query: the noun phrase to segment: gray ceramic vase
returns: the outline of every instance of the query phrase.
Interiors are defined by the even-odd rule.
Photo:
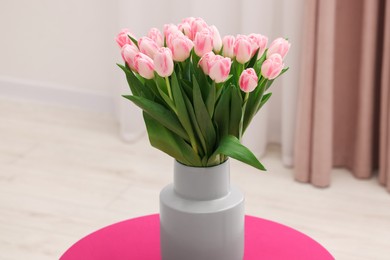
[[[230,169],[228,160],[222,164],[212,167],[191,167],[183,165],[175,161],[174,168],[174,182],[163,189],[160,194],[160,210],[161,252],[163,260],[242,260],[244,253],[244,196],[238,189],[230,185]]]

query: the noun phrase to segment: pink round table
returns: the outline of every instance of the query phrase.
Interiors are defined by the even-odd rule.
[[[140,260],[148,260],[161,259],[160,252],[159,215],[157,214],[132,219],[114,224],[101,229],[81,239],[72,246],[62,255],[61,260],[125,260],[129,259]],[[250,216],[245,216],[245,260],[273,259],[303,260],[307,259],[324,260],[335,259],[326,249],[314,240],[304,234],[286,226],[267,220]]]

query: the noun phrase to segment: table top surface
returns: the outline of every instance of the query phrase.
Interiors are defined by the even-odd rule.
[[[123,221],[103,228],[83,238],[77,242],[66,251],[60,259],[63,260],[75,260],[79,259],[88,260],[120,260],[127,259],[148,260],[161,259],[160,252],[160,231],[159,214],[154,214]],[[289,227],[280,224],[275,222],[251,216],[245,216],[245,260],[272,259],[306,260],[304,259],[329,260],[334,258],[324,247],[314,240],[306,235]]]

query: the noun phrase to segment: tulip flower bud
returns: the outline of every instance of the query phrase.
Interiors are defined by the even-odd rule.
[[[156,53],[153,61],[154,65],[154,68],[158,75],[162,77],[167,77],[171,75],[173,71],[174,67],[174,63],[172,57],[172,53],[170,49],[169,48],[161,47]]]
[[[172,39],[170,42],[170,49],[172,50],[173,56],[173,60],[181,62],[185,60],[190,56],[191,52],[192,49],[194,45],[192,41],[187,37],[183,35]]]
[[[135,58],[134,59],[134,64],[137,71],[141,76],[147,79],[151,79],[154,78],[154,67],[153,60],[148,56],[140,52],[141,53],[136,54]]]
[[[163,30],[165,38],[167,41],[168,39],[170,34],[172,34],[174,32],[179,31],[178,27],[174,24],[165,24],[164,27],[164,32]]]
[[[194,40],[194,49],[196,54],[200,57],[201,57],[208,52],[212,51],[213,49],[213,37],[211,33],[207,27],[200,32],[197,33]]]
[[[235,42],[234,49],[234,54],[236,58],[237,62],[243,64],[247,62],[251,59],[252,51],[251,43],[248,37],[244,35],[238,35]]]
[[[191,39],[192,37],[191,26],[188,22],[184,22],[178,25],[178,29],[185,35]]]
[[[196,19],[192,20],[190,25],[191,25],[192,38],[189,39],[194,40],[197,34],[198,33],[204,30],[204,29],[208,29],[208,26],[206,22],[201,18],[194,18]]]
[[[258,83],[258,77],[256,74],[255,70],[253,68],[249,68],[245,70],[244,70],[241,75],[239,79],[239,85],[242,91],[247,92],[245,93],[251,92],[257,87]]]
[[[224,82],[228,77],[230,72],[231,64],[232,62],[230,58],[224,57],[219,55],[215,55],[215,57],[209,61],[209,75],[211,79],[218,83]]]
[[[250,34],[249,37],[250,41],[251,39],[252,47],[252,56],[254,55],[257,50],[259,50],[258,54],[257,59],[260,59],[264,53],[265,50],[268,42],[268,38],[267,37],[260,34]]]
[[[209,69],[210,61],[213,60],[216,55],[211,51],[202,56],[203,57],[199,60],[198,67],[199,65],[202,69],[204,73],[204,74],[209,75]]]
[[[159,48],[159,47],[156,42],[154,42],[151,38],[147,37],[141,37],[138,42],[139,48],[141,52],[147,55],[151,58],[153,59],[155,54]]]
[[[213,25],[209,27],[209,28],[212,33],[213,37],[213,49],[215,52],[219,52],[221,50],[222,46],[222,42],[220,34],[216,26]]]
[[[135,45],[131,40],[129,37],[130,34],[134,39],[133,35],[131,35],[128,29],[122,29],[119,34],[118,34],[116,38],[116,42],[117,42],[120,48],[122,48],[125,44],[134,45]]]
[[[231,35],[228,35],[224,37],[222,43],[223,41],[223,50],[222,52],[223,56],[227,57],[234,58],[234,53],[235,37]]]
[[[157,46],[162,47],[164,44],[164,40],[161,32],[156,28],[151,28],[148,33],[147,36],[155,42],[156,42]]]
[[[276,38],[271,44],[267,52],[267,58],[271,56],[272,54],[277,53],[279,53],[283,60],[284,58],[288,52],[291,45],[286,39],[282,38]]]
[[[261,74],[266,78],[270,80],[274,79],[279,75],[282,70],[284,66],[282,56],[278,53],[274,53],[265,60],[262,65],[261,70]]]
[[[184,37],[186,36],[179,30],[176,31],[172,31],[169,35],[168,33],[168,37],[166,39],[166,43],[168,47],[172,49],[172,43],[174,39]]]
[[[196,19],[195,17],[186,17],[188,18],[184,18],[182,21],[182,23],[187,23],[191,25],[193,21],[197,20]]]
[[[135,46],[128,44],[126,44],[122,47],[121,52],[122,57],[124,60],[132,70],[136,70],[135,68],[134,59],[137,53],[139,53],[139,50]]]

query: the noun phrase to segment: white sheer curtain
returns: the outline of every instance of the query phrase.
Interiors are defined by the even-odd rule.
[[[220,31],[220,35],[257,32],[268,36],[270,41],[279,36],[287,37],[293,43],[285,63],[290,67],[289,72],[283,75],[282,79],[272,86],[273,96],[267,105],[257,115],[245,134],[244,141],[259,157],[263,154],[268,143],[281,143],[283,163],[288,166],[292,166],[296,106],[298,82],[303,9],[303,0],[213,0],[190,0],[186,1],[176,0],[159,1],[155,0],[133,1],[119,0],[118,10],[119,14],[119,22],[118,29],[128,27],[138,36],[145,35],[150,27],[156,27],[161,29],[162,25],[170,22],[177,23],[187,16],[202,17],[210,24],[216,25]],[[131,141],[138,138],[146,132],[140,110],[125,100],[117,98],[118,117],[121,127],[121,134],[124,140]],[[120,93],[125,93],[129,90],[122,77]]]

